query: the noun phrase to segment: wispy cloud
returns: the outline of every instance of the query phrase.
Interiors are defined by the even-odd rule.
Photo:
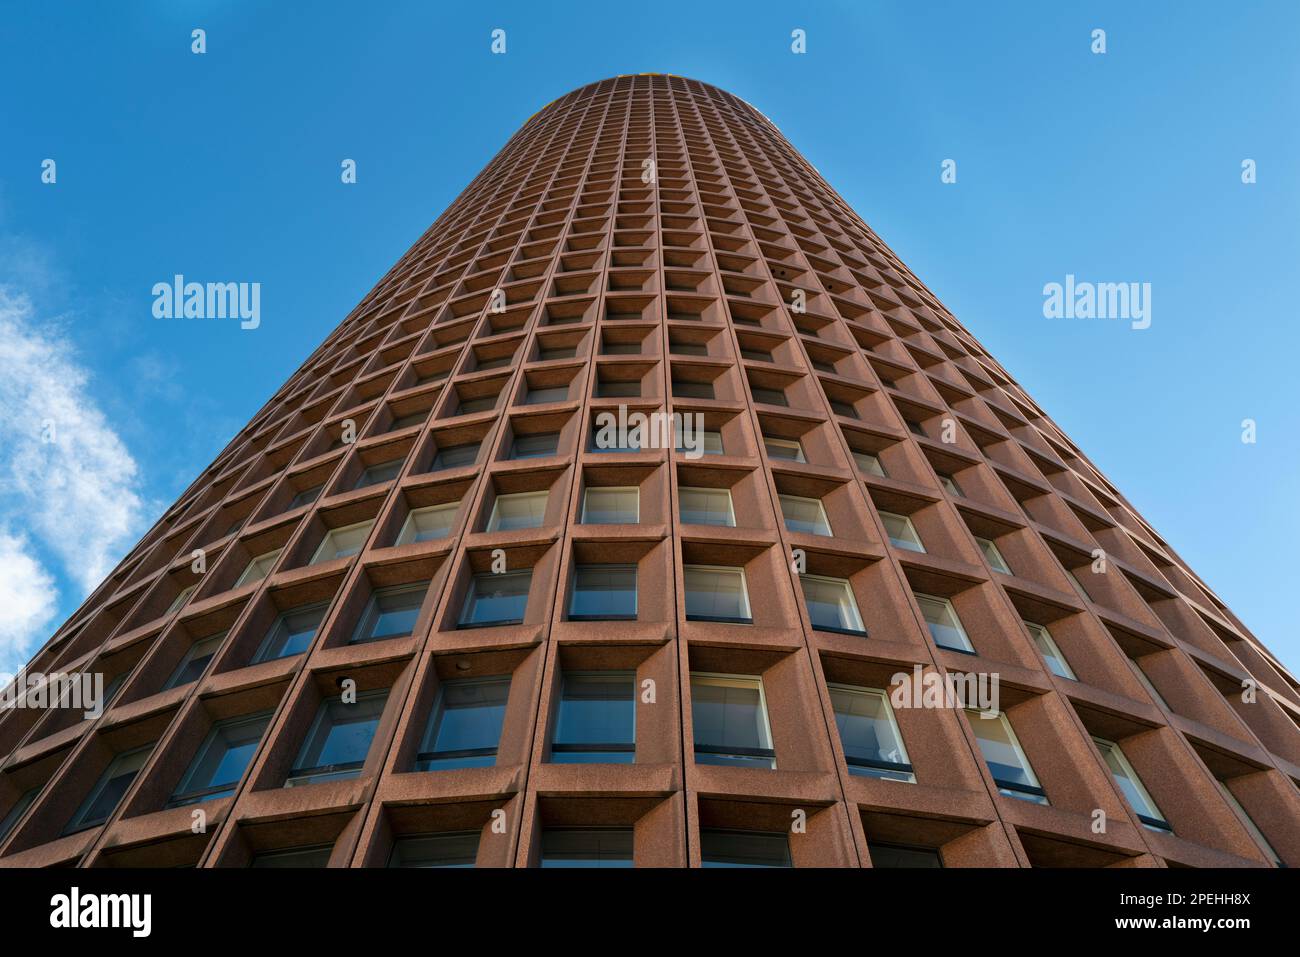
[[[0,513],[9,517],[0,558],[0,575],[10,579],[0,586],[0,654],[37,637],[48,622],[48,607],[58,603],[51,574],[36,557],[38,551],[56,561],[63,576],[84,593],[99,584],[140,530],[144,515],[136,462],[88,391],[88,377],[64,328],[52,317],[38,316],[29,298],[10,287],[0,286],[0,463]],[[0,666],[13,670],[14,661],[0,660]]]

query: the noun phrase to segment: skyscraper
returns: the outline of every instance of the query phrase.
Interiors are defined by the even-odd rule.
[[[0,716],[0,865],[165,866],[1267,866],[1300,861],[1300,688],[1291,676],[758,110],[722,90],[677,76],[622,76],[577,89],[536,114],[262,409],[32,661],[31,673],[102,676],[106,709],[17,707]]]

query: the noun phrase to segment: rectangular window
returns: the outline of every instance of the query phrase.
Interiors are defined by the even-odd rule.
[[[924,553],[925,549],[913,524],[908,516],[885,511],[879,511],[881,519],[891,543],[897,548]]]
[[[635,620],[637,615],[637,566],[633,564],[588,564],[575,566],[569,620]]]
[[[414,767],[415,772],[491,766],[495,763],[510,687],[510,676],[496,676],[491,678],[448,680],[442,683],[423,737]]]
[[[596,387],[596,397],[606,398],[613,397],[639,397],[641,393],[641,385],[640,380],[598,380]]]
[[[103,824],[112,814],[146,762],[154,746],[150,745],[115,755],[65,829],[64,834],[69,834]]]
[[[493,410],[497,402],[497,395],[491,395],[467,399],[463,399],[459,402],[456,414],[460,415],[478,413]]]
[[[438,449],[429,470],[431,472],[472,465],[477,461],[480,443],[476,442]]]
[[[814,629],[824,631],[865,636],[866,633],[849,580],[811,575],[801,575],[800,580],[810,621]]]
[[[355,644],[409,636],[413,633],[430,581],[422,581],[417,583],[382,588],[374,591],[359,621],[350,643]]]
[[[910,419],[905,419],[906,427],[914,434],[922,437],[926,437],[926,432],[920,423]]]
[[[736,523],[731,495],[728,489],[680,487],[679,492],[679,509],[680,521],[684,524],[695,524],[734,527]]]
[[[481,573],[474,576],[459,623],[460,628],[522,623],[525,614],[529,590],[531,583],[531,570],[497,574]]]
[[[193,584],[184,588],[177,594],[164,613],[164,617],[169,616],[184,604],[197,588],[197,584]]]
[[[829,403],[833,412],[838,415],[847,418],[857,419],[859,417],[855,408],[852,404],[844,401],[831,399]]]
[[[4,840],[9,834],[13,828],[35,801],[42,791],[42,786],[36,786],[25,791],[6,813],[0,823],[0,841]]]
[[[947,649],[970,653],[975,652],[949,599],[915,593],[916,598],[920,606],[931,635],[937,645]]]
[[[317,845],[257,854],[253,859],[249,867],[258,868],[279,868],[292,869],[323,868],[327,867],[332,851],[332,845]]]
[[[691,688],[695,762],[702,764],[763,768],[776,768],[776,762],[767,715],[762,681],[760,677],[691,673]]]
[[[394,418],[387,431],[392,432],[398,431],[418,425],[422,425],[426,420],[428,416],[428,410],[422,410],[398,417]]]
[[[994,542],[988,539],[976,537],[976,541],[989,564],[992,569],[1004,574],[1012,574],[1011,570]]]
[[[640,429],[630,427],[624,430],[593,425],[591,435],[590,451],[606,453],[633,452],[641,451],[642,444],[644,437]]]
[[[412,510],[408,515],[395,544],[399,546],[438,539],[449,535],[461,503],[455,502]]]
[[[960,488],[953,477],[944,473],[938,473],[938,477],[941,485],[949,494],[955,497],[964,497]]]
[[[386,703],[388,691],[384,689],[358,694],[354,703],[345,703],[340,695],[322,702],[285,785],[291,787],[320,782],[355,778],[360,774]]]
[[[542,831],[541,843],[540,866],[546,868],[559,867],[606,868],[629,868],[633,866],[633,828],[606,827],[602,828],[547,828]]]
[[[773,867],[788,868],[793,866],[787,836],[783,833],[778,833],[704,828],[700,831],[702,866],[711,868],[722,867],[763,868]]]
[[[869,842],[868,847],[873,868],[943,868],[940,853],[935,849],[900,845],[884,844]]]
[[[1126,660],[1128,660],[1135,676],[1139,682],[1151,697],[1160,705],[1168,711],[1173,712],[1173,710],[1155,687],[1137,661],[1131,658]]]
[[[314,502],[320,495],[324,488],[324,483],[322,483],[300,491],[291,499],[286,511],[290,511]]]
[[[525,404],[530,405],[535,405],[567,401],[569,391],[567,386],[531,389],[527,392]]]
[[[1058,647],[1047,628],[1041,625],[1026,621],[1024,624],[1044,658],[1050,670],[1058,676],[1070,680],[1078,680]]]
[[[538,357],[538,361],[550,361],[560,359],[576,358],[576,347],[568,347],[539,348]]]
[[[766,437],[762,440],[769,458],[781,461],[788,461],[796,463],[807,463],[801,444],[795,440]]]
[[[224,720],[215,724],[200,747],[167,806],[176,807],[232,795],[254,755],[272,715],[271,711],[259,714]]]
[[[280,554],[280,549],[265,553],[251,560],[248,565],[235,583],[233,587],[238,588],[248,584],[262,580],[271,572]]]
[[[835,684],[828,686],[836,721],[849,770],[853,774],[875,777],[882,779],[914,783],[915,777],[885,691]]]
[[[510,456],[512,460],[552,456],[557,454],[559,433],[541,433],[516,436],[513,441]]]
[[[396,478],[401,471],[405,459],[400,458],[369,466],[364,469],[353,488],[358,489],[390,481]]]
[[[676,354],[698,356],[707,356],[709,351],[703,343],[691,343],[679,341],[670,341],[670,351]]]
[[[739,352],[743,358],[752,361],[773,362],[773,356],[771,352],[753,348],[748,348],[742,347]]]
[[[536,528],[543,524],[549,495],[549,491],[538,491],[497,496],[485,530],[490,532]]]
[[[791,532],[828,536],[832,534],[821,500],[783,494],[779,494],[779,500],[787,530]]]
[[[200,677],[224,640],[227,632],[223,632],[194,642],[187,651],[165,684],[163,690],[167,690],[193,682]]]
[[[406,836],[395,839],[388,863],[389,868],[472,868],[476,864],[480,835],[479,831],[465,831],[435,834]]]
[[[707,399],[715,399],[714,385],[710,382],[701,382],[672,379],[672,394],[676,397]]]
[[[750,391],[754,402],[786,407],[790,404],[783,390],[755,386],[751,385]]]
[[[550,760],[556,763],[634,763],[635,756],[636,675],[634,671],[564,672],[562,680],[562,688]]]
[[[313,565],[319,563],[356,555],[361,551],[369,535],[373,522],[367,521],[329,530],[324,537],[309,563]]]
[[[639,524],[639,487],[630,487],[588,487],[584,493],[581,523],[586,524],[598,525],[605,524]]]
[[[752,622],[743,569],[725,566],[686,565],[683,570],[686,594],[685,599],[686,618],[690,620],[748,624]]]
[[[1235,810],[1251,835],[1265,850],[1270,860],[1278,867],[1283,867],[1287,866],[1280,856],[1263,834],[1251,817],[1223,781],[1216,778],[1216,783],[1225,799]],[[0,823],[0,838],[6,831],[4,825]]]
[[[310,646],[328,607],[326,602],[281,612],[253,659],[254,664],[299,654],[307,650]]]
[[[857,452],[853,452],[853,457],[859,469],[867,474],[883,477],[888,477],[877,455],[871,453]]]
[[[1094,742],[1098,748],[1117,785],[1136,813],[1141,823],[1151,830],[1172,833],[1172,828],[1163,815],[1124,754],[1119,744],[1094,736]]]
[[[1007,717],[1001,712],[994,713],[992,717],[984,717],[980,711],[967,709],[967,717],[994,780],[1002,794],[1045,805],[1049,804],[1045,792],[1040,785]]]

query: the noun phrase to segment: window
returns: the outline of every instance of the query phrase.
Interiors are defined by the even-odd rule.
[[[949,599],[919,594],[915,595],[933,639],[938,646],[949,649],[973,654],[974,650]]]
[[[551,456],[557,454],[559,433],[542,433],[540,434],[519,435],[514,438],[511,449],[510,458],[515,460],[520,459]]]
[[[792,866],[787,836],[782,833],[716,829],[701,829],[701,845],[702,867],[739,867],[754,868],[777,867],[787,868]]]
[[[636,428],[619,429],[593,425],[591,436],[591,450],[597,452],[634,452],[641,451],[644,438],[640,429]]]
[[[1136,813],[1140,822],[1149,829],[1162,832],[1172,832],[1172,828],[1162,814],[1118,744],[1095,736],[1094,742],[1098,748],[1116,783]]]
[[[640,380],[608,380],[602,379],[597,382],[595,395],[602,398],[615,397],[639,397],[641,393],[641,385]]]
[[[418,621],[419,613],[429,585],[428,580],[416,583],[382,588],[374,591],[360,619],[350,643],[355,644],[408,636],[412,634]]]
[[[859,469],[865,473],[881,477],[888,477],[877,455],[871,453],[857,452],[853,452],[853,457]]]
[[[686,619],[691,620],[736,623],[752,623],[743,569],[723,566],[687,565],[683,570],[686,593],[685,600]]]
[[[767,716],[762,679],[757,677],[692,673],[691,688],[695,762],[702,764],[775,769],[776,763]]]
[[[866,636],[866,632],[848,580],[804,574],[799,577],[812,627],[817,630]]]
[[[915,434],[922,437],[926,437],[925,431],[921,424],[911,419],[905,419],[905,424],[910,431]]]
[[[717,455],[726,454],[721,434],[718,430],[703,429],[694,431],[692,438],[694,443],[701,454],[710,455]],[[685,442],[684,428],[679,421],[675,431],[675,451],[684,452],[688,451]]]
[[[835,684],[828,687],[841,740],[849,770],[854,774],[912,783],[916,781],[885,691]]]
[[[955,497],[964,497],[963,493],[953,477],[944,473],[937,473],[941,485],[947,492]]]
[[[144,765],[152,749],[150,745],[118,754],[112,759],[89,794],[73,816],[63,834],[70,834],[103,824],[112,814]]]
[[[474,576],[458,626],[462,628],[522,623],[524,617],[531,580],[531,570],[497,574],[481,573]]]
[[[755,348],[749,348],[741,347],[740,352],[741,356],[750,361],[773,362],[773,356],[771,352]]]
[[[637,355],[641,354],[641,342],[607,342],[602,343],[601,353],[605,355]]]
[[[1128,659],[1134,673],[1139,682],[1147,692],[1156,702],[1168,711],[1172,712],[1173,710],[1155,687],[1137,661],[1132,658]]]
[[[884,511],[879,511],[880,517],[892,545],[898,548],[924,553],[925,549],[913,524],[908,516]]]
[[[976,541],[992,569],[1005,574],[1012,574],[1011,570],[996,545],[992,540],[976,537]]]
[[[478,830],[400,837],[394,841],[388,864],[389,868],[471,868],[475,866],[480,838]]]
[[[827,536],[832,534],[824,509],[820,500],[781,494],[779,498],[787,531]]]
[[[545,828],[542,833],[540,867],[631,868],[633,864],[633,828]]]
[[[701,382],[672,379],[672,394],[677,397],[681,397],[705,399],[715,399],[715,392],[712,382]]]
[[[789,403],[783,390],[755,386],[751,385],[750,390],[754,402],[779,406],[788,407]]]
[[[269,631],[261,647],[253,659],[254,664],[303,653],[310,646],[327,608],[326,602],[282,612]]]
[[[637,615],[637,568],[635,564],[588,564],[575,566],[569,616],[570,620],[635,620]]]
[[[1270,860],[1278,867],[1286,867],[1285,863],[1274,848],[1259,829],[1251,817],[1223,781],[1216,778],[1216,783],[1227,802],[1235,809],[1250,834],[1265,850]],[[7,829],[4,825],[0,823],[0,838],[2,838]]]
[[[994,712],[991,717],[984,717],[980,711],[967,709],[967,715],[983,756],[1001,794],[1045,805],[1049,802],[1024,753],[1009,721],[1002,712]]]
[[[439,448],[430,466],[430,472],[472,465],[476,462],[478,454],[480,443],[476,442],[443,448]]]
[[[494,395],[459,400],[456,414],[461,415],[489,411],[495,408],[498,396]]]
[[[869,842],[868,847],[872,866],[876,868],[943,868],[940,854],[936,849]]]
[[[455,502],[413,510],[409,513],[395,544],[401,546],[446,537],[450,532],[459,508],[459,502]]]
[[[353,488],[358,489],[390,481],[397,477],[401,470],[404,463],[404,458],[398,458],[366,467],[361,474]]]
[[[1050,670],[1059,677],[1071,680],[1078,680],[1046,627],[1038,624],[1026,621],[1025,626],[1044,658]]]
[[[326,868],[332,851],[332,845],[318,845],[257,854],[249,865],[254,868]]]
[[[629,487],[607,487],[587,488],[584,493],[581,523],[586,524],[639,524],[639,488],[635,486]]]
[[[829,404],[833,412],[840,416],[855,419],[859,417],[855,408],[852,404],[841,400],[830,399]]]
[[[193,682],[200,677],[225,638],[227,632],[223,632],[194,642],[187,651],[172,674],[164,685],[163,690],[169,690]]]
[[[388,693],[386,689],[358,694],[354,703],[345,703],[341,696],[323,700],[284,787],[291,787],[320,782],[355,778],[360,774],[385,705]]]
[[[497,676],[489,678],[448,680],[442,683],[414,765],[414,771],[423,771],[492,766],[495,762],[510,686],[510,676]]]
[[[729,489],[720,489],[681,487],[679,491],[679,509],[680,521],[684,524],[714,525],[728,527],[734,527],[736,523],[731,495]]]
[[[575,358],[576,354],[576,347],[570,346],[565,347],[539,348],[538,357],[538,361],[549,361],[559,359]]]
[[[253,559],[248,565],[235,583],[233,587],[238,588],[254,582],[260,581],[266,577],[273,568],[280,554],[280,549],[263,554]]]
[[[232,795],[255,753],[273,713],[264,713],[221,721],[215,724],[200,747],[167,806],[176,807]]]
[[[562,688],[550,760],[556,763],[634,763],[635,756],[636,675],[634,671],[565,672],[562,679]]]
[[[185,587],[177,594],[164,613],[164,617],[169,616],[183,605],[193,593],[197,587],[197,583]]]
[[[31,806],[42,791],[42,786],[36,786],[24,792],[12,806],[0,821],[0,841],[4,840],[16,824]]]
[[[390,432],[399,431],[404,429],[423,424],[426,420],[428,416],[428,410],[424,410],[414,412],[395,418],[386,431]]]
[[[309,564],[315,564],[356,555],[361,551],[368,537],[373,522],[366,521],[348,526],[329,530],[314,554]]]
[[[491,532],[535,528],[543,524],[549,495],[549,491],[540,491],[501,495],[496,498],[486,528],[486,532]]]
[[[314,502],[319,496],[324,488],[324,483],[322,483],[300,491],[291,499],[286,511],[292,510]]]
[[[534,405],[566,401],[568,397],[568,386],[530,389],[527,394],[525,404]]]
[[[670,342],[670,351],[676,354],[698,356],[708,356],[708,351],[707,346],[701,343],[691,343],[674,340]]]
[[[803,452],[801,444],[795,440],[768,437],[764,436],[763,442],[768,455],[771,459],[801,463],[807,463]]]

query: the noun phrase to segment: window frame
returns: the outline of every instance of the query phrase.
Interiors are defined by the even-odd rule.
[[[747,576],[742,566],[695,564],[683,564],[683,613],[686,620],[730,624],[753,624],[752,607],[749,599],[747,585]],[[686,604],[690,591],[686,580],[688,570],[697,570],[732,573],[739,577],[741,585],[740,593],[746,615],[742,617],[703,615],[691,615],[687,609]]]

